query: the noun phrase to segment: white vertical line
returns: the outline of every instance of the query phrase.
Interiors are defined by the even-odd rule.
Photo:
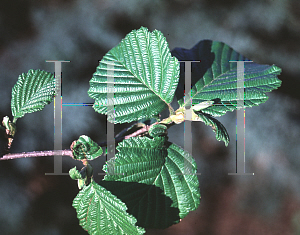
[[[254,175],[254,173],[245,173],[245,116],[244,95],[244,80],[245,82],[244,73],[245,62],[253,62],[251,61],[228,61],[231,62],[236,62],[237,64],[237,114],[236,141],[236,173],[228,173],[228,175]]]
[[[62,170],[62,117],[62,93],[61,89],[62,79],[62,68],[61,63],[64,62],[71,62],[69,61],[68,61],[47,60],[46,62],[54,62],[55,64],[55,86],[54,107],[54,150],[58,150],[61,154],[59,155],[55,155],[54,158],[54,173],[44,173],[47,175],[68,175],[68,173],[63,173]]]

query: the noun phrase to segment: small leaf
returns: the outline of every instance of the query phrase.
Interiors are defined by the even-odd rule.
[[[70,148],[71,148],[74,158],[74,159],[78,160],[82,160],[86,159],[88,160],[92,160],[102,155],[103,151],[101,147],[89,137],[85,135],[81,135],[78,140],[73,142]]]
[[[107,165],[105,165],[103,169],[107,173],[103,180],[112,181],[137,182],[156,186],[162,189],[165,195],[171,198],[173,202],[172,207],[178,208],[180,212],[180,218],[184,218],[189,212],[198,208],[200,201],[199,182],[196,173],[197,167],[195,162],[191,155],[190,155],[178,146],[169,142],[165,141],[165,137],[156,137],[152,139],[145,137],[133,137],[120,142],[117,148],[118,152],[115,157],[114,162],[114,174],[110,174],[107,170]]]
[[[148,131],[150,136],[155,137],[167,135],[167,126],[166,126],[162,124],[154,124],[156,125],[152,125],[149,129],[149,131]]]
[[[13,88],[12,91],[11,107],[13,118],[19,118],[23,117],[26,113],[30,113],[42,110],[44,106],[52,102],[55,94],[55,82],[53,74],[40,70],[29,70],[28,73],[24,73],[20,75],[17,82]]]
[[[200,111],[195,111],[199,119],[207,125],[211,126],[213,130],[216,134],[216,139],[219,141],[223,141],[225,142],[225,146],[228,146],[230,139],[226,129],[219,121],[210,115],[208,114],[203,113]]]
[[[115,111],[113,116],[109,115],[108,120],[115,123],[120,123],[136,121],[145,118],[150,118],[158,114],[170,105],[173,99],[179,77],[179,61],[174,57],[172,57],[165,38],[161,32],[156,30],[151,33],[147,28],[142,27],[138,30],[134,30],[127,35],[120,43],[106,54],[100,62],[95,73],[90,81],[90,88],[88,92],[89,96],[95,100],[94,107],[95,111],[106,115],[108,102],[107,97],[107,92],[111,93],[114,92],[114,97],[113,99]],[[114,82],[114,91],[110,91],[107,87],[109,83],[108,77],[112,77]]]
[[[76,168],[77,167],[73,167],[73,168],[69,170],[69,174],[72,180],[73,179],[74,180],[83,179],[81,174],[80,173]]]
[[[84,185],[89,185],[90,181],[91,183],[91,179],[93,176],[93,169],[91,165],[87,162],[85,163],[86,165],[81,169],[80,173],[75,167],[69,170],[69,174],[72,179],[81,181],[82,180]],[[83,187],[79,187],[80,189]]]
[[[15,123],[10,121],[8,116],[7,116],[3,117],[2,125],[5,127],[5,137],[7,138],[8,142],[7,141],[7,146],[5,146],[5,151],[7,151],[8,152],[11,147],[15,133],[16,133],[16,125]]]
[[[91,183],[91,178],[88,178],[86,175],[86,169],[81,170],[81,172],[79,172],[76,168],[75,166],[74,168],[70,169],[69,172],[70,177],[74,180],[77,180],[79,190],[80,188],[81,190],[84,186],[85,185],[89,185],[90,181]]]
[[[201,60],[201,63],[192,63],[192,88],[191,93],[192,104],[194,105],[215,99],[220,99],[220,103],[207,107],[201,111],[214,116],[219,116],[223,115],[228,111],[232,111],[237,109],[237,63],[232,61],[250,61],[224,43],[215,41],[205,40],[200,42],[191,49],[176,48],[172,51],[172,55],[176,56],[180,61],[197,60]],[[248,62],[244,64],[244,106],[249,107],[256,106],[267,101],[268,97],[265,93],[276,89],[281,85],[281,81],[276,77],[280,74],[281,69],[275,65],[269,66]],[[180,79],[176,95],[178,102],[181,107],[185,106],[190,100],[183,100],[184,72],[183,62],[181,68]]]
[[[73,206],[76,210],[79,223],[89,234],[94,235],[120,235],[125,234],[136,235],[145,233],[144,229],[139,227],[135,226],[136,220],[134,217],[126,212],[127,208],[125,204],[119,199],[110,192],[103,187],[92,181],[89,185],[84,187],[78,194],[75,198],[73,202]]]

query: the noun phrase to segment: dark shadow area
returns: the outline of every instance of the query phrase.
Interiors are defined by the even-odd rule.
[[[168,227],[174,224],[179,222],[179,209],[171,206],[173,202],[169,197],[165,196],[160,188],[153,185],[148,185],[140,183],[130,182],[108,181],[101,181],[99,184],[109,190],[126,204],[128,208],[127,212],[133,215],[137,220],[136,225],[146,228],[156,228],[163,229]]]
[[[191,83],[192,87],[199,79],[201,79],[206,72],[211,66],[215,58],[215,54],[211,52],[212,40],[203,40],[190,49],[178,48],[174,48],[171,52],[172,56],[174,56],[180,61],[202,61],[200,62],[192,62]],[[184,97],[185,83],[185,63],[180,62],[180,76],[178,86],[175,93],[177,100],[179,100]]]

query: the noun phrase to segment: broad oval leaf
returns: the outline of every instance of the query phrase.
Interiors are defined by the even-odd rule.
[[[26,113],[30,113],[42,110],[44,106],[52,102],[55,94],[55,84],[54,75],[48,72],[40,70],[34,70],[30,69],[27,73],[22,73],[19,77],[17,82],[12,89],[12,93],[11,106],[12,114],[15,118],[19,118],[23,117]]]
[[[114,175],[107,171],[107,165],[104,166],[104,171],[107,173],[103,180],[112,181],[137,182],[156,186],[162,189],[165,195],[171,198],[173,202],[172,207],[178,208],[180,212],[179,214],[180,218],[184,218],[189,212],[197,209],[200,203],[199,182],[196,173],[197,167],[195,162],[191,155],[190,155],[178,146],[169,142],[165,141],[165,137],[158,137],[151,139],[147,137],[133,137],[126,140],[123,140],[117,147],[118,152],[114,160]],[[155,210],[155,207],[151,209]]]
[[[73,155],[74,159],[79,160],[87,159],[88,160],[92,160],[102,155],[103,151],[101,147],[89,137],[85,135],[81,135],[78,140],[73,142],[70,148],[71,148]]]
[[[90,81],[89,96],[95,100],[93,107],[96,111],[102,114],[107,114],[107,105],[114,105],[114,113],[108,116],[109,122],[119,123],[130,122],[144,118],[150,118],[158,114],[170,105],[173,99],[179,77],[179,61],[174,57],[172,57],[165,38],[161,32],[156,30],[151,33],[147,28],[142,27],[138,30],[134,30],[127,35],[119,44],[108,52],[100,62],[95,73]],[[108,99],[108,93],[112,98]]]
[[[103,187],[92,181],[89,185],[84,187],[77,195],[74,200],[72,205],[76,210],[79,223],[89,234],[94,235],[123,235],[132,234],[132,235],[145,234],[145,229],[135,226],[136,220],[134,217],[126,212],[127,208],[125,204],[119,199],[114,195]]]
[[[172,55],[176,56],[180,60],[201,60],[201,63],[192,63],[192,88],[191,92],[192,104],[196,105],[202,102],[209,101],[215,99],[219,99],[222,101],[218,104],[215,104],[202,110],[202,112],[215,116],[219,116],[223,115],[228,111],[232,111],[237,109],[237,62],[229,62],[232,61],[250,61],[224,43],[215,41],[205,40],[200,42],[191,49],[176,48],[172,51]],[[255,106],[265,102],[269,98],[265,93],[276,89],[281,85],[281,81],[276,77],[280,74],[281,69],[274,65],[262,65],[251,62],[244,62],[244,107],[250,107]],[[190,100],[184,100],[182,88],[184,84],[184,76],[183,67],[181,67],[181,73],[180,80],[176,96],[181,107],[185,106]]]

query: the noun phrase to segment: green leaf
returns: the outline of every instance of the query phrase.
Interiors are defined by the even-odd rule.
[[[73,202],[73,206],[76,210],[79,223],[89,234],[96,235],[111,235],[132,234],[132,235],[145,233],[144,229],[139,227],[135,226],[136,220],[132,215],[130,215],[126,212],[127,208],[125,204],[119,199],[110,192],[103,187],[92,181],[89,185],[84,187],[78,194],[75,198]]]
[[[219,116],[223,115],[228,111],[232,111],[237,109],[237,63],[228,61],[250,61],[222,42],[213,41],[211,45],[211,53],[213,53],[213,61],[211,66],[207,69],[202,78],[200,78],[192,88],[191,92],[192,104],[196,105],[202,102],[208,101],[219,98],[221,102],[213,105],[202,110],[202,112],[215,116]],[[244,107],[250,107],[255,106],[265,102],[269,98],[265,93],[276,89],[281,85],[281,81],[276,77],[280,74],[281,69],[273,64],[272,66],[266,65],[262,65],[250,62],[244,62]],[[183,98],[178,101],[181,107],[185,106],[190,100],[183,101]]]
[[[154,124],[156,125],[152,125],[149,129],[148,131],[150,136],[155,137],[166,135],[167,135],[167,126],[166,126],[162,124]]]
[[[77,167],[74,167],[69,170],[69,174],[71,178],[72,179],[74,180],[83,179],[82,175],[80,173],[76,168]]]
[[[145,137],[136,137],[123,140],[117,147],[118,152],[113,160],[114,168],[114,174],[110,174],[107,163],[104,167],[104,171],[107,173],[103,180],[112,181],[137,182],[149,185],[154,185],[162,189],[165,195],[171,198],[173,202],[172,207],[178,208],[180,212],[179,214],[180,218],[184,218],[191,210],[196,210],[200,203],[199,182],[196,173],[196,163],[191,155],[190,155],[178,146],[169,142],[165,141],[165,137],[156,137],[152,139]]]
[[[81,189],[82,189],[84,185],[88,185],[91,183],[91,179],[93,175],[93,169],[91,165],[87,162],[85,166],[82,168],[80,172],[74,166],[73,168],[69,170],[69,174],[72,179],[78,181],[78,188]]]
[[[71,178],[71,179],[76,180],[77,180],[79,190],[80,189],[81,189],[85,186],[83,185],[88,185],[90,183],[90,179],[89,179],[85,176],[81,175],[83,174],[77,170],[76,167],[73,167],[73,168],[69,170],[69,174]]]
[[[114,105],[115,111],[112,117],[108,116],[108,119],[111,123],[115,117],[114,123],[119,123],[130,122],[144,118],[150,118],[164,110],[172,102],[179,78],[179,61],[174,57],[172,57],[165,38],[161,32],[156,30],[150,33],[147,28],[142,27],[138,30],[134,30],[130,33],[115,47],[106,54],[100,62],[95,73],[90,81],[90,88],[88,92],[89,96],[95,100],[93,108],[98,112],[102,114],[107,114],[107,93],[108,77],[114,76]],[[114,66],[113,69],[108,66]]]
[[[73,142],[71,146],[72,154],[73,152],[74,159],[81,160],[85,159],[90,160],[92,160],[102,155],[103,151],[101,147],[89,137],[85,135],[81,135],[78,140]]]
[[[16,132],[16,124],[10,121],[8,116],[4,116],[6,117],[3,117],[2,125],[3,123],[3,125],[6,129],[9,135],[11,135],[13,138]]]
[[[44,106],[52,102],[55,94],[55,82],[53,74],[40,70],[34,70],[30,69],[27,73],[23,73],[19,77],[17,82],[13,88],[12,91],[11,107],[13,118],[19,118],[23,117],[26,113],[30,113],[42,110]]]
[[[230,139],[226,129],[219,121],[210,115],[208,114],[203,113],[200,111],[196,111],[194,112],[198,115],[199,119],[207,125],[211,126],[213,130],[216,134],[216,139],[219,141],[223,141],[225,142],[225,146],[228,146]]]

